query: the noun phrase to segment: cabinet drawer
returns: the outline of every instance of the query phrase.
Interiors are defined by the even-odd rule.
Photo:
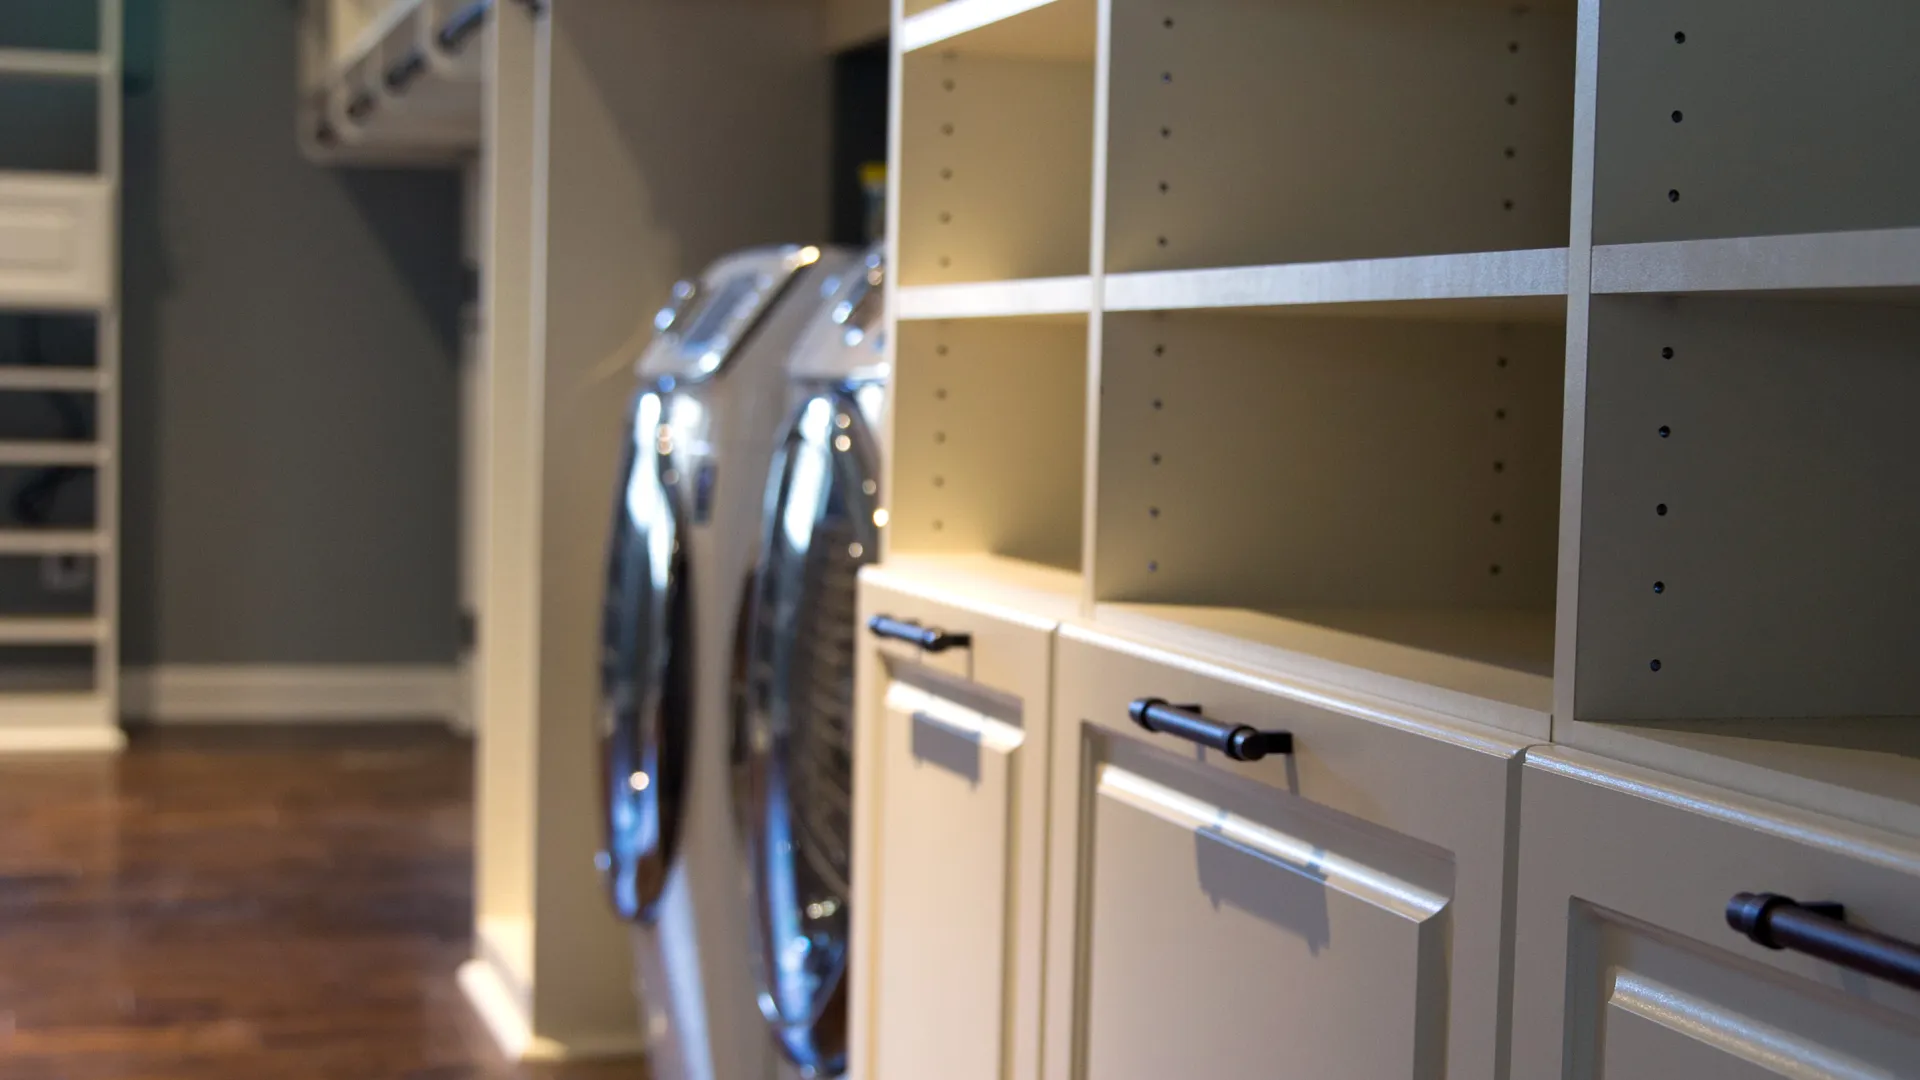
[[[1907,941],[1920,941],[1920,845],[1570,750],[1532,751],[1523,776],[1514,1076],[1618,1080],[1671,1076],[1733,1080],[1908,1077],[1920,1075],[1920,995],[1834,963],[1753,943],[1727,923],[1728,901],[1738,893],[1775,893],[1803,902],[1841,902],[1847,922]]]
[[[58,177],[0,174],[0,307],[63,309],[105,306],[112,295],[113,238],[116,231],[112,183],[92,177]]]
[[[1090,629],[1068,624],[1057,641],[1046,1047],[1048,1080],[1126,1080],[1188,1075],[1234,1080],[1297,1074],[1321,1080],[1497,1076],[1504,1016],[1511,807],[1522,743],[1177,658]],[[1135,724],[1129,706],[1143,697],[1195,705],[1208,721],[1292,734],[1293,752],[1250,762]]]
[[[875,615],[968,637],[967,643],[932,653],[864,629],[856,677],[859,706],[855,769],[854,980],[850,1075],[875,1080],[980,1080],[1034,1077],[1038,1064],[1049,695],[1054,619],[1046,615],[975,604],[939,589],[872,572],[863,577],[860,610],[863,629]]]

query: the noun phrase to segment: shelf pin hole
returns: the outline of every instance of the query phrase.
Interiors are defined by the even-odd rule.
[[[1164,459],[1160,453],[1155,453],[1151,455],[1151,463],[1156,466],[1160,465]]]
[[[1515,159],[1517,156],[1517,148],[1510,146],[1505,148],[1505,157],[1508,159]]]
[[[1157,398],[1152,401],[1152,408],[1157,411],[1163,409],[1163,400]]]
[[[954,134],[954,125],[950,123],[946,123],[941,126],[941,132],[943,135],[950,136]]]
[[[1656,595],[1663,594],[1666,587],[1664,581],[1656,581],[1653,585],[1653,591]]]
[[[1502,567],[1498,564],[1494,564],[1490,566],[1490,576],[1500,576]]]
[[[1163,126],[1160,130],[1160,134],[1163,139],[1171,137],[1172,133],[1171,128]]]
[[[1661,358],[1671,360],[1675,355],[1675,351],[1671,346],[1661,348]]]
[[[1669,426],[1663,425],[1658,430],[1659,437],[1663,439],[1669,438],[1671,434],[1671,429]]]
[[[1662,669],[1662,663],[1658,658],[1651,661],[1649,666],[1651,671],[1658,672]]]
[[[1170,84],[1173,80],[1173,76],[1170,71],[1162,72],[1161,81],[1164,84]]]
[[[1497,420],[1505,420],[1508,414],[1506,409],[1497,409],[1495,415]]]
[[[1664,503],[1656,505],[1656,514],[1663,517],[1668,515],[1669,509],[1668,505]]]
[[[1492,515],[1492,524],[1499,525],[1504,522],[1504,514],[1497,512]]]
[[[1166,347],[1164,344],[1156,344],[1154,347],[1154,355],[1157,357],[1165,355]]]
[[[1674,35],[1674,41],[1678,44],[1684,44],[1687,39],[1687,35],[1683,32],[1676,32]]]
[[[1511,199],[1507,199],[1503,201],[1503,209],[1507,211],[1512,211],[1515,207],[1515,201]]]
[[[1505,467],[1505,463],[1502,461],[1497,461],[1493,463],[1493,469],[1496,474],[1504,473]]]
[[[1509,93],[1506,98],[1506,102],[1511,106],[1517,105],[1519,101],[1518,95],[1514,93]]]
[[[1683,112],[1679,110],[1674,110],[1671,115],[1672,122],[1677,124],[1683,122]]]
[[[1163,20],[1163,26],[1168,29],[1174,28],[1175,22],[1172,17],[1168,17]]]
[[[1671,203],[1675,203],[1679,202],[1681,197],[1679,191],[1676,189],[1670,189],[1668,193],[1668,198]]]
[[[1158,565],[1157,561],[1150,560],[1147,565],[1147,568],[1150,573],[1154,573],[1158,571]]]
[[[1157,507],[1149,507],[1149,517],[1156,519],[1160,516],[1160,509]]]

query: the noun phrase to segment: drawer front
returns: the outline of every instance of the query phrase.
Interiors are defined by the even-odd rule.
[[[1496,1076],[1503,1017],[1510,810],[1522,744],[1386,714],[1148,650],[1071,625],[1057,643],[1046,1047],[1048,1080],[1126,1080],[1191,1075],[1234,1080],[1297,1074],[1330,1080]],[[1244,763],[1176,736],[1147,732],[1130,720],[1129,705],[1142,697],[1196,705],[1206,719],[1293,734],[1293,753]]]
[[[970,644],[935,654],[864,631],[857,678],[859,707],[856,757],[854,903],[854,1009],[851,1076],[919,1080],[1029,1079],[1037,1072],[1049,698],[1053,623],[974,611],[958,603],[862,582],[861,623],[879,614],[970,637]]]
[[[1531,751],[1523,779],[1515,1025],[1514,1076],[1590,1080],[1690,1077],[1732,1080],[1909,1077],[1920,1075],[1920,995],[1827,961],[1757,945],[1727,925],[1726,908],[1735,893],[1776,893],[1803,902],[1835,901],[1845,905],[1847,920],[1897,938],[1920,942],[1920,846],[1568,750]]]
[[[112,183],[100,179],[0,175],[0,303],[16,307],[77,308],[106,306],[112,294],[113,238],[116,226]]]

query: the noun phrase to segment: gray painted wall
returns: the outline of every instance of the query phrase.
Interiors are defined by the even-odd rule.
[[[295,5],[289,0],[129,0],[124,274],[123,659],[128,665],[438,663],[455,659],[457,446],[456,317],[460,297],[458,179],[452,172],[339,170],[314,167],[298,156],[294,138]]]

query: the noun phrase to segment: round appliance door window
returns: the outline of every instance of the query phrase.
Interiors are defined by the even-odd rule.
[[[602,630],[601,681],[601,783],[605,845],[598,859],[616,911],[625,919],[651,921],[680,838],[691,701],[687,568],[663,394],[649,390],[636,397],[633,423],[613,518]]]
[[[878,450],[860,406],[847,394],[831,391],[803,405],[775,461],[768,504],[773,508],[747,622],[736,701],[736,795],[750,867],[762,1008],[787,1054],[811,1075],[835,1075],[844,1065],[851,811],[853,670],[857,570],[876,555]]]

